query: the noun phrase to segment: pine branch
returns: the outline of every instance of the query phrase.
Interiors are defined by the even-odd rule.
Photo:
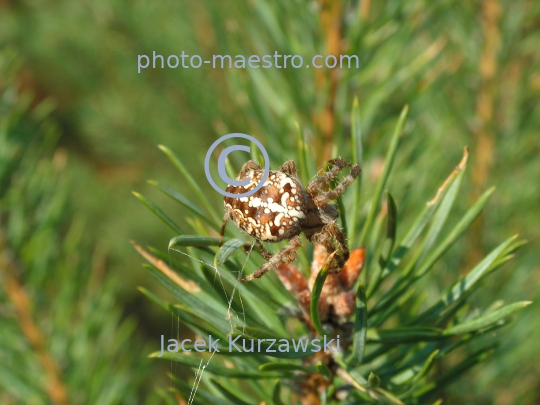
[[[68,400],[67,391],[64,385],[61,371],[57,363],[49,352],[47,351],[45,342],[48,340],[35,322],[32,315],[32,302],[19,280],[19,274],[24,274],[24,270],[16,260],[12,252],[8,246],[4,232],[0,229],[0,273],[2,284],[8,297],[15,309],[17,316],[17,320],[23,333],[28,341],[35,351],[38,358],[45,373],[47,382],[46,390],[52,403],[56,405],[68,405]]]

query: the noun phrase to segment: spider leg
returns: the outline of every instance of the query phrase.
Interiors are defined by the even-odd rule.
[[[261,240],[256,239],[255,242],[255,243],[258,247],[261,253],[266,260],[270,260],[272,258],[272,254],[264,247],[260,241]]]
[[[245,174],[250,170],[256,171],[258,170],[262,170],[261,166],[252,160],[249,160],[243,165],[240,171],[239,176],[241,177]]]
[[[337,224],[334,222],[327,225],[329,233],[333,236],[337,244],[341,251],[342,263],[344,264],[340,265],[340,270],[345,263],[349,258],[349,250],[348,245],[346,242],[345,237],[343,233]]]
[[[328,161],[330,163],[336,165],[330,169],[327,173],[314,181],[315,184],[319,179],[326,178],[328,182],[333,179],[337,174],[340,171],[347,166],[351,168],[350,174],[345,177],[342,182],[337,185],[333,190],[321,193],[317,193],[313,198],[315,204],[319,207],[329,202],[337,199],[356,178],[359,174],[361,170],[359,166],[346,162],[343,159],[339,158]],[[324,177],[330,175],[329,177]]]
[[[342,170],[346,163],[343,159],[339,158],[337,159],[331,160],[327,163],[334,165],[326,173],[316,178],[309,183],[306,188],[307,193],[312,197],[318,196],[319,192],[319,188],[327,186],[330,181],[334,179],[341,170]]]
[[[223,243],[223,239],[227,224],[229,219],[229,215],[227,211],[224,216],[221,228],[220,234],[220,238],[219,242],[218,247],[221,247]]]
[[[260,278],[264,274],[273,267],[277,267],[279,265],[283,263],[289,263],[293,261],[296,256],[296,251],[301,247],[301,242],[299,236],[295,236],[290,239],[290,243],[280,251],[275,254],[262,266],[255,272],[247,277],[241,278],[238,280],[245,282]]]
[[[281,172],[287,173],[287,172],[294,177],[298,178],[297,172],[294,161],[290,160],[289,160],[282,165],[280,169]]]
[[[342,269],[349,256],[349,249],[344,236],[340,229],[334,221],[324,226],[321,231],[316,233],[311,236],[310,241],[315,245],[322,245],[328,253],[335,251],[334,264],[330,268],[330,273],[339,273]]]

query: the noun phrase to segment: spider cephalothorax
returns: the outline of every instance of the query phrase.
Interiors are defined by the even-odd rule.
[[[224,201],[226,213],[221,232],[222,237],[229,217],[242,230],[254,238],[267,262],[253,274],[240,280],[247,281],[260,277],[272,267],[293,261],[297,250],[301,245],[299,236],[302,231],[313,244],[324,246],[328,252],[336,251],[335,259],[330,268],[330,272],[339,272],[348,258],[349,252],[344,236],[335,222],[338,217],[338,211],[335,205],[328,204],[331,201],[337,199],[359,174],[360,169],[357,165],[348,163],[340,158],[328,161],[331,166],[327,172],[311,181],[304,190],[297,177],[296,169],[293,161],[288,161],[277,171],[271,171],[263,186],[250,196],[237,198],[225,197]],[[248,161],[242,168],[236,180],[251,180],[248,184],[241,186],[229,185],[226,191],[235,194],[245,193],[258,185],[265,171],[253,161]],[[260,242],[277,242],[290,239],[290,244],[274,255],[270,254]],[[330,189],[329,184],[345,166],[351,167],[351,172],[334,189]]]

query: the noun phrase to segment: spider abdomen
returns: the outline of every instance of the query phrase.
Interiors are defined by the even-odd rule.
[[[305,216],[305,208],[306,204],[303,190],[299,182],[293,177],[283,172],[277,171],[270,171],[267,179],[262,187],[250,196],[238,198],[225,197],[224,201],[225,207],[230,217],[239,228],[254,238],[267,242],[277,242],[289,239],[300,233],[301,229],[300,223]],[[246,186],[228,186],[226,191],[235,194],[245,193],[257,186],[263,177],[263,170],[249,170],[238,176],[235,180],[244,180],[249,177],[250,181]]]

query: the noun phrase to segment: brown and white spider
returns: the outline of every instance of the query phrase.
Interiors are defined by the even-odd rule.
[[[340,272],[349,256],[349,250],[343,234],[335,221],[338,217],[337,206],[328,203],[338,198],[360,173],[360,167],[338,158],[328,162],[331,166],[327,172],[310,181],[304,191],[297,177],[297,172],[293,161],[288,161],[277,171],[269,170],[269,175],[262,187],[251,196],[238,198],[224,197],[224,203],[226,212],[220,234],[222,238],[229,218],[243,231],[254,238],[256,243],[267,262],[251,275],[240,279],[240,281],[250,281],[260,277],[270,269],[284,263],[289,263],[293,261],[301,244],[299,235],[303,232],[311,244],[324,246],[328,253],[337,251],[329,269],[331,273]],[[265,170],[251,160],[244,164],[236,180],[251,180],[247,185],[239,186],[229,185],[225,191],[235,194],[241,194],[253,189],[261,180]],[[265,249],[261,242],[278,242],[289,239],[289,244],[280,251],[273,255]],[[350,173],[334,189],[330,189],[330,184],[344,167],[350,167]]]

